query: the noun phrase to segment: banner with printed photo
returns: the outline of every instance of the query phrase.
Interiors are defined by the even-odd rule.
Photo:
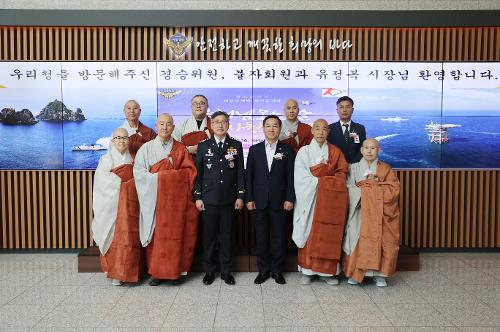
[[[63,114],[61,88],[63,74],[61,70],[61,62],[0,62],[0,156],[0,169],[63,169],[63,131],[62,118]],[[51,117],[42,117],[46,112]]]
[[[441,128],[447,140],[447,144],[442,144],[441,166],[448,168],[500,168],[500,151],[497,146],[500,139],[500,63],[444,63],[443,67],[447,77],[443,84],[443,108]]]
[[[136,99],[141,105],[141,122],[153,128],[157,115],[166,112],[172,114],[177,125],[191,115],[191,98],[198,94],[205,95],[209,102],[208,115],[220,110],[231,115],[229,134],[242,141],[246,152],[250,146],[263,139],[262,120],[266,115],[275,114],[284,119],[283,106],[288,99],[296,99],[300,109],[299,120],[311,124],[315,119],[324,118],[331,123],[337,121],[336,102],[340,96],[349,95],[355,101],[353,120],[365,125],[368,137],[376,137],[381,143],[383,151],[380,157],[396,168],[500,168],[500,153],[495,145],[500,135],[500,63],[352,62],[304,62],[282,61],[201,62],[174,61],[170,62],[0,62],[0,152],[5,157],[0,159],[0,169],[94,169],[100,157],[106,151],[111,131],[124,123],[123,106],[127,100]]]
[[[444,76],[442,70],[442,63],[362,62],[350,62],[347,75],[349,79],[349,94],[355,103],[354,107],[353,120],[361,123],[365,126],[368,137],[376,137],[381,145],[382,151],[379,157],[397,168],[435,168],[440,167],[441,157],[441,144],[434,144],[429,141],[428,125],[441,124],[441,111],[442,83]]]

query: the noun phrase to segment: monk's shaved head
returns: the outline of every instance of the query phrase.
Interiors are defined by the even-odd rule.
[[[374,138],[367,138],[363,143],[363,147],[367,147],[370,144],[374,144],[378,149],[380,148],[380,144],[379,144],[378,140],[377,140]]]
[[[285,103],[285,105],[292,104],[296,106],[297,108],[298,106],[298,101],[292,98],[290,99],[288,99]]]
[[[318,119],[313,122],[313,124],[311,130],[315,140],[321,145],[326,142],[327,137],[329,132],[328,122],[324,119]]]
[[[113,131],[112,136],[113,138],[119,136],[123,137],[128,136],[128,132],[123,128],[118,128]]]
[[[139,104],[136,100],[131,99],[126,102],[124,106],[123,111],[127,120],[131,126],[132,128],[136,128],[138,124],[139,119],[141,112],[141,108]]]
[[[173,118],[170,114],[166,113],[163,113],[158,116],[155,126],[158,134],[163,143],[170,139],[172,133],[175,127]]]
[[[110,142],[110,147],[113,146],[122,154],[123,154],[128,150],[129,146],[129,139],[128,132],[123,128],[118,128],[114,130],[112,134],[112,138]]]
[[[157,123],[161,121],[167,121],[169,120],[171,124],[174,124],[174,121],[172,116],[168,113],[163,113],[159,115],[157,119]]]
[[[321,126],[325,127],[324,126],[328,127],[328,122],[324,119],[318,119],[313,122],[313,127],[317,126]]]
[[[291,122],[289,123],[293,123],[298,120],[297,119],[299,114],[299,109],[298,102],[294,99],[289,99],[285,102],[284,107],[284,113],[287,121]]]
[[[378,158],[378,154],[380,151],[380,146],[379,142],[375,139],[373,138],[369,138],[365,140],[364,141],[360,150],[362,155],[364,159],[370,163],[377,158]]]

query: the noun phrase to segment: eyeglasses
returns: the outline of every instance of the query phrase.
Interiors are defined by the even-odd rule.
[[[216,126],[220,125],[224,125],[228,123],[228,121],[213,121],[212,124]]]
[[[113,140],[127,140],[130,138],[127,136],[117,136],[113,137]]]
[[[207,103],[203,101],[201,102],[192,102],[192,106],[206,106],[207,104]]]

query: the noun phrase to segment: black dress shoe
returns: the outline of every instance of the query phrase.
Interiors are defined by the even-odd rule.
[[[207,272],[204,277],[203,280],[203,284],[208,285],[212,284],[215,278],[215,273],[213,272]]]
[[[182,277],[180,277],[177,279],[170,280],[170,284],[173,285],[178,285],[182,284],[183,280],[182,281]]]
[[[272,278],[274,279],[276,283],[281,284],[286,284],[286,281],[282,274],[278,272],[279,273],[274,273],[272,274]]]
[[[149,285],[152,286],[157,286],[161,284],[161,280],[160,279],[150,278],[148,282]]]
[[[235,280],[231,273],[227,273],[229,274],[221,274],[221,279],[224,280],[226,284],[231,285],[235,285]]]
[[[255,284],[261,284],[265,282],[270,276],[269,272],[262,272],[258,274],[254,281]]]

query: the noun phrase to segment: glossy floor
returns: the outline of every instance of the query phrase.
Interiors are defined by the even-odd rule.
[[[165,285],[152,287],[143,282],[137,285],[112,286],[102,273],[77,273],[77,256],[72,254],[0,254],[0,331],[247,331],[409,331],[418,330],[441,331],[500,331],[500,253],[421,253],[421,270],[417,272],[399,272],[388,281],[389,288],[377,288],[370,279],[360,286],[349,286],[344,279],[339,286],[330,286],[318,280],[307,286],[299,285],[299,273],[286,273],[287,285],[278,285],[271,278],[260,286],[253,283],[256,273],[235,273],[236,286],[228,286],[218,278],[210,287],[202,284],[202,273],[190,274],[181,286]]]

